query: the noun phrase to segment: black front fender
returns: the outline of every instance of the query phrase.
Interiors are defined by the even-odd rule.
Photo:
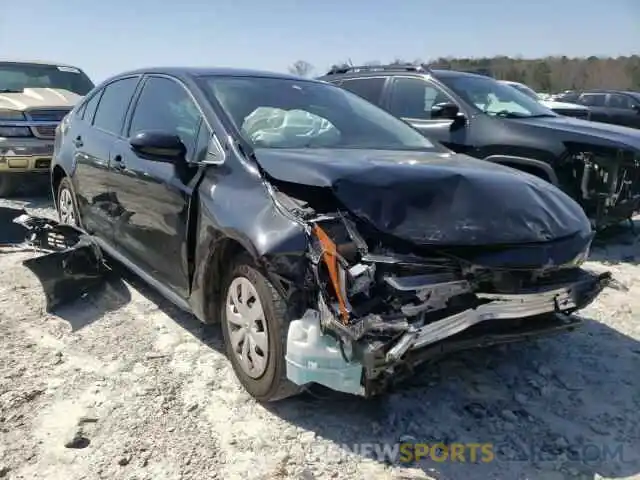
[[[303,225],[280,210],[262,182],[243,174],[215,178],[206,174],[199,188],[198,196],[199,200],[195,237],[194,268],[190,300],[191,307],[198,318],[206,323],[211,321],[211,296],[218,293],[224,272],[233,261],[233,257],[239,253],[248,253],[284,296],[288,296],[287,285],[303,284],[308,240]]]

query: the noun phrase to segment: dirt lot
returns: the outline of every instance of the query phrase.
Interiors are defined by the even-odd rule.
[[[579,331],[533,342],[456,355],[431,366],[404,389],[370,402],[347,396],[309,395],[267,407],[255,403],[239,386],[221,350],[221,337],[217,327],[204,327],[193,318],[177,311],[133,278],[113,282],[104,291],[61,309],[56,315],[44,314],[39,282],[20,262],[36,252],[0,253],[0,478],[37,480],[114,479],[245,479],[330,478],[393,479],[397,478],[486,479],[640,478],[640,245],[625,233],[612,245],[594,250],[589,267],[611,270],[630,291],[607,290],[594,305],[583,312],[586,324]],[[496,458],[491,462],[473,461],[468,449],[462,459],[440,461],[439,454],[411,464],[375,456],[375,449],[404,442],[491,443]],[[26,205],[33,213],[53,215],[46,201],[28,200],[0,204]]]

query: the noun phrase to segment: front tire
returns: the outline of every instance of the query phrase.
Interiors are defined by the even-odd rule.
[[[57,195],[57,207],[60,223],[66,224],[74,226],[79,226],[79,219],[77,205],[74,193],[70,181],[68,177],[64,177],[59,184]]]
[[[222,327],[227,355],[238,379],[247,392],[260,402],[273,402],[299,393],[302,389],[286,378],[285,356],[288,327],[286,302],[267,278],[257,269],[249,256],[241,255],[227,275],[224,284],[221,308]]]

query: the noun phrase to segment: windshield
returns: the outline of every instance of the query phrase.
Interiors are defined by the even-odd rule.
[[[16,63],[0,63],[0,91],[5,93],[12,92],[20,93],[26,88],[46,88],[63,89],[82,96],[86,95],[94,86],[92,82],[85,73],[76,68],[52,65]]]
[[[532,89],[525,85],[520,83],[507,83],[507,85],[509,85],[528,96],[533,99],[537,101],[539,101],[540,97]]]
[[[201,83],[207,95],[211,96],[220,104],[231,121],[245,139],[255,147],[270,148],[339,148],[432,150],[447,151],[442,146],[431,142],[407,124],[354,94],[333,85],[317,82],[279,78],[235,76],[214,76],[201,78]]]
[[[513,118],[526,118],[542,116],[557,116],[552,111],[541,104],[537,99],[533,99],[516,88],[490,78],[471,76],[447,76],[441,79],[445,84],[461,97],[479,110],[491,116],[497,116]]]

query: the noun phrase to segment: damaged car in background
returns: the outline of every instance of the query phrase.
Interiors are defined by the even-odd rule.
[[[348,66],[334,68],[320,79],[355,93],[382,107],[453,151],[521,170],[544,179],[561,189],[581,205],[595,228],[600,230],[630,219],[640,211],[640,136],[635,129],[568,117],[566,111],[561,115],[519,90],[498,81],[490,76],[418,65]]]
[[[92,90],[58,128],[52,172],[52,187],[60,220],[85,232],[106,256],[122,263],[174,303],[206,323],[221,322],[227,354],[242,386],[260,402],[286,398],[314,384],[361,396],[373,396],[418,370],[422,363],[446,352],[524,339],[575,328],[582,322],[574,313],[591,303],[611,281],[609,273],[593,273],[582,268],[594,234],[581,206],[549,182],[514,169],[454,153],[430,141],[402,121],[349,92],[323,82],[283,75],[240,70],[175,68],[133,71],[112,78]],[[44,285],[55,283],[41,267],[37,273]],[[52,276],[65,268],[52,266]],[[66,262],[64,254],[58,253],[57,262]]]

